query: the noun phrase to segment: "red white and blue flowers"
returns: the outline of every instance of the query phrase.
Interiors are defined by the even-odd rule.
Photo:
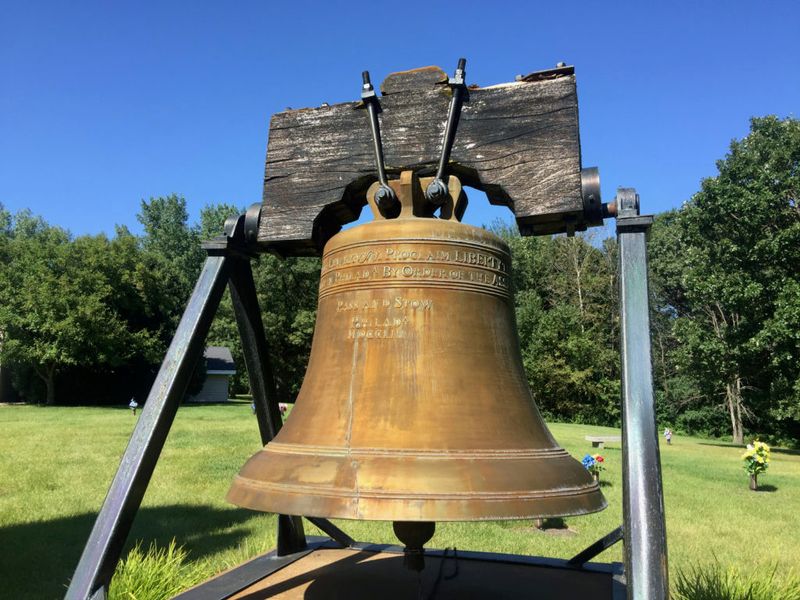
[[[597,480],[600,474],[605,468],[603,464],[604,462],[604,457],[598,454],[592,455],[586,454],[582,460],[582,464],[593,476]]]

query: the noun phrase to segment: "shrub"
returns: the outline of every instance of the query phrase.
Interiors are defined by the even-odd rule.
[[[174,538],[166,548],[159,548],[154,542],[144,553],[139,542],[119,564],[110,584],[108,600],[162,600],[170,598],[205,579],[207,575],[203,565],[187,561],[188,552],[176,545]]]
[[[678,600],[800,600],[800,578],[791,574],[785,579],[776,578],[776,566],[771,569],[753,571],[750,575],[744,575],[734,567],[725,568],[716,561],[709,565],[693,567],[687,571],[679,570],[674,588],[673,599]]]
[[[727,433],[731,423],[725,421],[725,413],[714,407],[700,407],[685,410],[676,417],[675,424],[677,429],[690,435],[703,435],[715,437],[719,437]]]

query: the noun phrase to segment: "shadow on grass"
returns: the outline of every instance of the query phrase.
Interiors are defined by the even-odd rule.
[[[569,526],[565,519],[558,517],[534,520],[534,527],[533,531],[538,531],[546,534],[560,536],[573,536],[578,532]]]
[[[564,519],[559,517],[553,518],[545,518],[540,521],[535,521],[537,528],[541,530],[562,529],[568,529],[568,526]]]
[[[96,514],[88,513],[52,520],[13,525],[0,528],[0,547],[4,548],[0,566],[1,596],[10,598],[47,599],[63,597],[95,520]],[[141,508],[136,518],[122,556],[140,539],[146,549],[153,541],[164,547],[174,538],[189,551],[190,559],[198,559],[221,550],[234,546],[250,533],[247,523],[260,514],[236,508],[222,509],[206,506],[173,505],[169,506]]]
[[[699,442],[699,445],[720,447],[744,450],[745,446],[743,445],[735,444],[731,442]],[[800,456],[800,449],[795,449],[772,447],[770,449],[772,453],[779,454],[784,454],[794,456]]]
[[[757,489],[756,492],[765,492],[769,493],[777,491],[778,489],[776,486],[768,484],[759,484]]]

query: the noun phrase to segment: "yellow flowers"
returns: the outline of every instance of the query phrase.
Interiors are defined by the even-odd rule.
[[[750,475],[757,475],[767,470],[770,458],[770,447],[765,443],[755,440],[752,444],[748,444],[746,449],[741,457],[744,462],[744,468]]]

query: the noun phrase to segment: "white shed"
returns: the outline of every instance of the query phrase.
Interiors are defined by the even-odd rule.
[[[206,362],[206,378],[203,387],[199,393],[189,398],[190,402],[219,403],[228,401],[229,377],[236,373],[235,363],[229,348],[216,346],[208,346],[203,354]]]

